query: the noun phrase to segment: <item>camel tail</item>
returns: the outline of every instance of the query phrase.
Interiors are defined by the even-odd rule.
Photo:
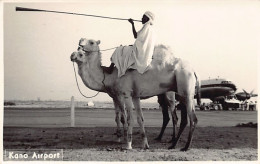
[[[196,95],[197,103],[200,107],[201,103],[201,85],[199,77],[197,76],[195,72],[194,73],[194,74],[196,78]]]

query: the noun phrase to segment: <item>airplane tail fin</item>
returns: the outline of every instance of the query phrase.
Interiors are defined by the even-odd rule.
[[[197,103],[200,107],[201,103],[201,89],[200,91],[201,87],[201,83],[199,78],[194,71],[194,74],[196,78],[196,95]]]

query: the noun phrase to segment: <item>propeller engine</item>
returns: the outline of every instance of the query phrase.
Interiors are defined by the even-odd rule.
[[[249,93],[243,89],[243,92],[240,92],[235,94],[238,100],[243,101],[250,99],[251,97],[255,97],[259,95],[255,94],[253,94],[254,90],[253,90]]]

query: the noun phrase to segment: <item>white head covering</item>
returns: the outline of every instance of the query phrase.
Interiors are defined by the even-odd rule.
[[[148,11],[147,11],[143,14],[145,15],[149,18],[149,22],[152,24],[153,24],[155,17],[155,16],[152,12]]]

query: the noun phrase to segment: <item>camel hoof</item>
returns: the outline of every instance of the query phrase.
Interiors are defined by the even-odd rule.
[[[132,148],[132,143],[131,142],[127,142],[126,150],[127,148],[127,150],[131,150]]]
[[[147,139],[148,138],[144,138],[143,145],[143,149],[149,149],[149,145]]]
[[[175,145],[170,145],[172,146],[168,147],[168,149],[175,149]]]
[[[146,145],[143,145],[143,148],[144,150],[149,149],[149,145],[148,144],[144,144]]]
[[[188,148],[184,148],[180,149],[180,151],[184,152],[188,151]]]

